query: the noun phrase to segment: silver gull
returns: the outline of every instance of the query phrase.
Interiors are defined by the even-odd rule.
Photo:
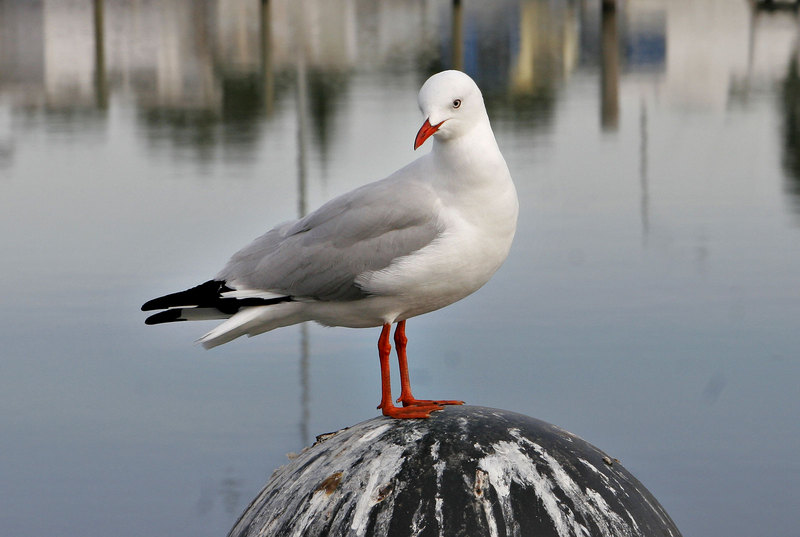
[[[325,325],[361,328],[382,327],[378,344],[381,370],[382,414],[397,418],[425,418],[444,404],[460,404],[460,401],[418,400],[412,395],[407,370],[405,320],[441,308],[472,294],[490,279],[507,257],[516,228],[518,204],[515,188],[494,136],[479,88],[467,74],[450,70],[433,75],[422,85],[418,101],[425,120],[414,141],[415,150],[432,136],[432,151],[385,178],[356,189],[333,199],[301,219],[280,224],[235,253],[215,278],[188,290],[153,299],[142,306],[142,310],[165,310],[148,317],[147,324],[204,319],[228,319],[199,339],[205,348],[215,347],[243,335],[252,336],[281,327],[312,320]],[[389,357],[391,352],[390,329],[396,323],[394,339],[400,367],[402,408],[394,405],[391,394]]]

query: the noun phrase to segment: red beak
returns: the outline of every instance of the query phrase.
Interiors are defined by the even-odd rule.
[[[444,121],[432,126],[427,118],[424,123],[418,132],[415,139],[414,146],[414,151],[423,144],[425,140],[435,133],[438,129],[444,122]]]

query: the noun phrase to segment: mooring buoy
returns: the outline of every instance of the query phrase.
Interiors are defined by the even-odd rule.
[[[472,406],[454,406],[433,414],[429,419],[401,420],[379,417],[322,437],[283,467],[278,468],[229,533],[229,537],[282,536],[314,537],[319,536],[419,537],[436,536],[614,537],[659,536],[681,537],[676,525],[649,491],[614,458],[564,429],[530,417],[508,411]]]

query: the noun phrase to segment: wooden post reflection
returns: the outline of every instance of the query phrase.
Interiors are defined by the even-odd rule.
[[[108,105],[108,85],[105,64],[104,37],[104,0],[93,0],[94,35],[95,45],[95,66],[94,79],[96,103],[98,108],[102,109],[106,109]]]
[[[309,109],[309,96],[306,55],[306,22],[305,2],[298,0],[294,5],[293,20],[296,57],[296,96],[297,118],[297,142],[298,146],[297,161],[297,189],[298,201],[297,210],[299,218],[305,216],[307,212],[307,129]],[[299,428],[302,444],[307,445],[309,441],[310,391],[310,368],[308,323],[300,323],[300,357],[299,370],[301,394],[301,412]]]
[[[273,112],[274,100],[274,80],[272,60],[272,42],[271,19],[271,4],[270,0],[261,0],[260,11],[261,62],[261,70],[262,94],[264,111],[268,116]]]
[[[297,81],[298,143],[298,154],[297,158],[298,166],[297,184],[298,192],[298,216],[302,218],[307,212],[307,170],[306,166],[307,154],[307,138],[308,94],[307,72],[304,53],[304,45],[301,44],[297,62]],[[301,414],[299,427],[302,445],[308,445],[309,439],[310,396],[309,346],[308,323],[304,322],[300,326],[300,362],[299,366],[301,395]]]
[[[307,213],[306,200],[306,151],[308,104],[308,92],[307,71],[302,51],[298,56],[296,67],[296,89],[297,117],[298,129],[297,133],[298,153],[297,157],[298,181],[298,213],[301,218]]]
[[[461,0],[453,0],[452,5],[452,68],[458,70],[463,70],[464,66],[463,33],[463,9]]]
[[[617,13],[615,4],[604,0],[603,5],[601,23],[601,125],[604,130],[616,131],[618,129],[619,115],[619,74],[620,66],[617,20]]]

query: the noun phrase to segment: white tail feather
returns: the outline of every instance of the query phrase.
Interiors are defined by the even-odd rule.
[[[206,349],[218,346],[244,335],[251,336],[306,320],[302,314],[303,304],[296,302],[286,302],[267,306],[257,306],[243,309],[207,333],[198,340]]]

